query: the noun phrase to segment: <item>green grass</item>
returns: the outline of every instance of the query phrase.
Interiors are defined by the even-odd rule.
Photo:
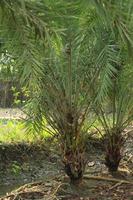
[[[37,140],[49,137],[51,136],[46,132],[44,131],[39,134],[35,133],[36,132],[32,133],[27,133],[24,125],[20,120],[0,120],[0,142],[3,143],[20,142],[35,142]]]
[[[38,134],[34,131],[30,131],[30,133],[27,132],[25,127],[21,120],[14,120],[0,119],[0,143],[8,143],[15,142],[13,143],[22,142],[36,142],[36,141],[45,139],[51,137],[51,135],[45,131],[43,131],[39,134]],[[99,127],[97,128],[102,129],[101,125],[99,123],[97,119],[89,130],[88,134],[88,136],[90,132],[93,136],[93,137],[100,138],[101,136],[97,131],[97,133],[93,135],[96,131],[95,127]]]

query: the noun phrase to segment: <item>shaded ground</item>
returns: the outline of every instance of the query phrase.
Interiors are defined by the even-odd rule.
[[[132,131],[127,134],[127,140],[125,144],[123,152],[124,158],[121,162],[120,166],[119,173],[112,175],[109,174],[104,164],[104,154],[101,145],[92,140],[88,144],[88,156],[89,160],[88,165],[86,169],[86,173],[83,184],[78,187],[75,187],[70,184],[68,178],[64,176],[63,171],[63,167],[61,163],[57,145],[50,142],[44,143],[39,142],[35,144],[25,144],[27,143],[4,145],[2,144],[0,147],[0,192],[1,196],[6,194],[6,197],[0,198],[1,200],[5,200],[40,199],[51,200],[55,199],[66,200],[133,200],[133,156]],[[26,183],[30,183],[30,184],[23,186]],[[132,181],[132,184],[127,183]],[[10,193],[11,189],[14,191]],[[15,191],[16,188],[20,188],[18,189]]]
[[[48,178],[54,177],[60,173],[61,167],[59,159],[59,156],[54,154],[53,150],[53,146],[49,140],[48,145],[47,145],[43,142],[39,142],[33,143],[22,143],[3,144],[0,145],[0,196],[9,192],[14,189],[23,184],[34,181],[41,180],[47,181]]]

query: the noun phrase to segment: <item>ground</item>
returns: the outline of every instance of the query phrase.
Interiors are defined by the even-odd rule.
[[[133,131],[133,126],[129,126],[127,130],[125,130],[124,136],[126,140],[122,154],[123,154],[123,158],[121,161],[118,173],[112,174],[108,173],[107,169],[104,164],[104,151],[101,144],[99,140],[88,139],[87,144],[87,152],[88,162],[83,182],[78,186],[73,186],[69,181],[68,177],[66,177],[64,173],[63,166],[60,159],[60,153],[58,149],[57,141],[54,139],[39,140],[35,142],[29,142],[23,141],[15,143],[16,142],[4,143],[0,143],[0,196],[1,196],[0,200],[26,200],[30,199],[43,200],[86,200],[133,200]]]
[[[133,159],[132,155],[133,151],[132,140],[132,131],[127,136],[127,140],[125,144],[123,152],[124,158],[121,162],[119,170],[119,173],[113,175],[109,174],[104,164],[104,153],[99,143],[97,147],[98,143],[88,142],[88,146],[87,155],[89,159],[83,183],[77,187],[74,186],[69,183],[69,179],[65,175],[63,171],[63,165],[61,164],[60,157],[58,150],[58,147],[56,143],[53,146],[53,141],[42,142],[34,144],[11,144],[7,146],[1,146],[1,161],[0,168],[1,166],[0,177],[0,190],[1,196],[6,195],[5,197],[1,197],[1,200],[34,199],[46,199],[50,200],[54,199],[67,200],[129,200],[133,199],[133,173],[132,169],[133,165]]]
[[[26,116],[23,112],[23,111],[18,108],[13,108],[15,109],[11,108],[0,108],[0,119],[22,119],[26,117]]]

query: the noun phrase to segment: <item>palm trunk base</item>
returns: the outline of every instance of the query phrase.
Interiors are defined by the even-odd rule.
[[[87,161],[84,150],[83,152],[81,152],[75,151],[74,153],[71,151],[66,151],[65,154],[63,161],[64,165],[64,170],[67,175],[70,179],[70,182],[73,184],[78,185],[82,182],[83,176],[85,169],[85,168]]]
[[[106,155],[105,160],[105,164],[107,167],[110,173],[111,172],[116,172],[118,169],[121,158],[121,156],[119,155],[112,155],[114,156],[110,155]]]
[[[105,164],[107,167],[110,173],[111,172],[117,172],[118,170],[119,165],[121,158],[121,148],[123,144],[123,138],[121,134],[121,131],[119,130],[113,130],[112,128],[112,133],[107,140],[105,148],[106,152],[105,159]]]
[[[65,172],[70,179],[70,180],[72,184],[77,185],[81,183],[82,181],[83,176],[83,172],[82,169],[76,170],[74,170],[74,167],[70,164],[65,164],[64,168],[65,170]]]

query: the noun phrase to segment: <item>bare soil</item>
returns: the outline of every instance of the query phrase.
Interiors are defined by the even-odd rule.
[[[27,116],[26,115],[21,109],[17,108],[0,108],[0,119],[23,119]]]
[[[61,162],[57,144],[49,141],[45,142],[41,142],[37,144],[13,144],[9,146],[0,146],[0,190],[1,196],[0,200],[26,200],[30,199],[45,200],[102,200],[133,200],[133,136],[132,127],[126,130],[126,142],[124,146],[123,153],[123,158],[121,161],[118,173],[110,174],[104,164],[104,153],[101,144],[94,141],[88,141],[88,146],[87,150],[88,162],[84,179],[80,185],[76,186],[72,185],[69,181],[68,177],[65,176]]]

